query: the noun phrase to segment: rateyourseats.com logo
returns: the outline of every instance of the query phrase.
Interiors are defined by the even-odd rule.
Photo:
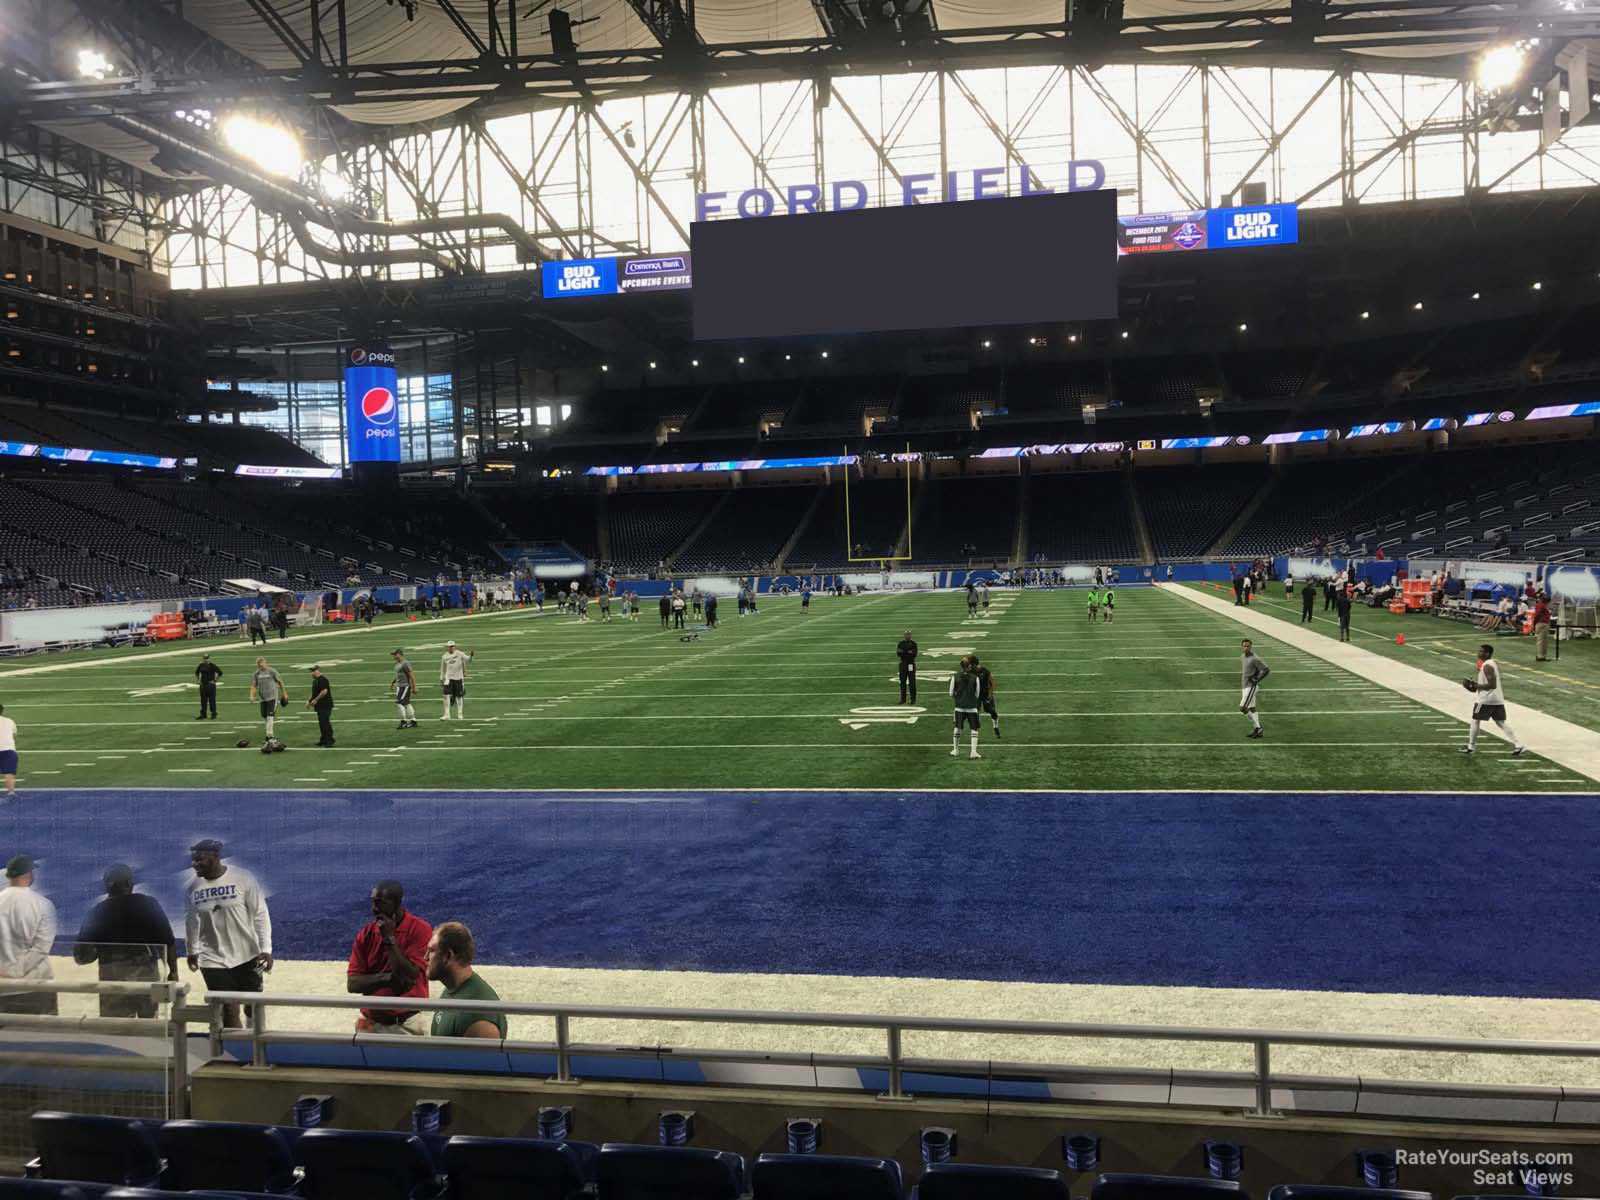
[[[1470,1170],[1472,1185],[1476,1188],[1526,1189],[1529,1195],[1551,1195],[1575,1182],[1572,1151],[1480,1148],[1470,1149],[1435,1149],[1419,1150],[1395,1148],[1395,1165]]]

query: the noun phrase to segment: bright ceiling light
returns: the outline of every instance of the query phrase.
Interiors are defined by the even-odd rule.
[[[1515,84],[1522,76],[1527,64],[1527,50],[1524,44],[1506,43],[1489,48],[1480,55],[1476,63],[1475,80],[1480,89],[1490,92],[1500,91]]]
[[[224,119],[221,126],[222,141],[234,152],[269,174],[288,177],[298,175],[304,161],[299,139],[293,132],[279,125],[259,120],[249,115],[235,114]]]
[[[85,48],[79,50],[77,57],[77,68],[81,77],[101,80],[112,73],[113,65],[105,55],[94,49]]]
[[[324,168],[319,175],[319,187],[324,197],[337,202],[345,202],[352,198],[354,190],[350,182],[334,170]]]
[[[1532,290],[1538,291],[1542,289],[1542,282],[1536,280],[1531,286]]]
[[[1248,332],[1248,324],[1241,322],[1238,326],[1238,332]]]

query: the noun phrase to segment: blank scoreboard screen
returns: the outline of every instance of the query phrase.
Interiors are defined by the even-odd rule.
[[[694,334],[700,340],[1106,319],[1117,316],[1117,227],[1114,189],[807,214],[697,222],[691,228]]]

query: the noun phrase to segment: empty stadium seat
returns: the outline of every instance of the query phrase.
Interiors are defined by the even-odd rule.
[[[1059,1172],[1049,1169],[943,1162],[929,1165],[917,1189],[920,1200],[1066,1200],[1070,1192]]]
[[[755,1200],[901,1200],[903,1190],[901,1170],[897,1162],[878,1158],[784,1153],[760,1155],[751,1169],[751,1185]]]
[[[42,1110],[31,1117],[31,1131],[41,1177],[54,1180],[69,1179],[129,1186],[142,1186],[159,1182],[164,1165],[153,1132],[144,1122],[121,1117],[81,1115]]]
[[[1273,1187],[1268,1193],[1267,1200],[1434,1200],[1430,1192],[1393,1189],[1378,1189],[1361,1186],[1310,1185],[1284,1184]]]
[[[600,1200],[736,1200],[744,1191],[744,1161],[735,1153],[692,1147],[670,1147],[609,1143],[601,1147],[598,1171]]]
[[[95,1200],[261,1200],[280,1197],[282,1193],[266,1193],[227,1191],[178,1191],[167,1189],[129,1188],[114,1188],[101,1193],[96,1193]]]
[[[110,1186],[105,1184],[83,1183],[45,1179],[13,1178],[0,1178],[0,1200],[99,1200],[109,1192]]]
[[[285,1136],[274,1127],[225,1122],[178,1120],[163,1124],[157,1142],[168,1164],[162,1181],[167,1188],[180,1191],[212,1189],[276,1193],[293,1190],[294,1158]]]
[[[451,1200],[565,1200],[589,1183],[581,1145],[540,1139],[517,1139],[468,1136],[453,1136],[446,1145],[445,1158]]]
[[[425,1200],[442,1195],[444,1186],[425,1145],[418,1137],[402,1133],[370,1132],[318,1128],[306,1131],[299,1139],[296,1156],[306,1171],[298,1193],[309,1200],[344,1200],[358,1195],[363,1200]]]
[[[1195,1177],[1166,1176],[1131,1173],[1107,1173],[1097,1177],[1091,1192],[1091,1200],[1248,1200],[1248,1194],[1238,1182]]]

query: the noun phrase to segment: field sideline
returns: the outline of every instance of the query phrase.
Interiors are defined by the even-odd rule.
[[[1485,737],[1475,759],[1457,755],[1465,724],[1268,636],[1256,640],[1273,673],[1261,694],[1266,740],[1246,741],[1247,722],[1237,711],[1239,626],[1153,589],[1121,590],[1115,623],[1088,623],[1081,591],[996,591],[990,613],[971,622],[959,592],[818,597],[806,615],[795,598],[767,597],[757,617],[725,613],[721,628],[689,643],[660,628],[656,613],[608,625],[522,610],[416,623],[388,619],[373,629],[298,631],[263,652],[290,685],[292,704],[277,723],[289,753],[257,754],[262,728],[246,689],[255,651],[237,641],[29,658],[0,671],[0,702],[19,723],[23,792],[60,788],[239,787],[259,789],[774,788],[1307,791],[1596,791],[1600,786],[1544,759],[1510,760],[1505,743]],[[1570,643],[1548,673],[1511,657],[1527,644],[1502,638],[1509,699],[1594,728],[1600,678],[1592,643]],[[1470,671],[1475,630],[1363,609],[1356,615],[1359,644],[1455,679]],[[1003,740],[984,727],[980,761],[949,757],[948,671],[967,650],[979,652],[996,674]],[[446,636],[472,650],[466,721],[440,721],[436,663]],[[399,732],[386,691],[395,646],[405,647],[420,678],[419,729]],[[314,718],[302,708],[314,661],[333,681],[337,749],[316,748]],[[908,627],[922,646],[920,710],[897,705],[894,644]],[[225,669],[218,722],[197,722],[192,668],[208,650]],[[1405,621],[1409,645],[1394,647],[1388,623]]]

